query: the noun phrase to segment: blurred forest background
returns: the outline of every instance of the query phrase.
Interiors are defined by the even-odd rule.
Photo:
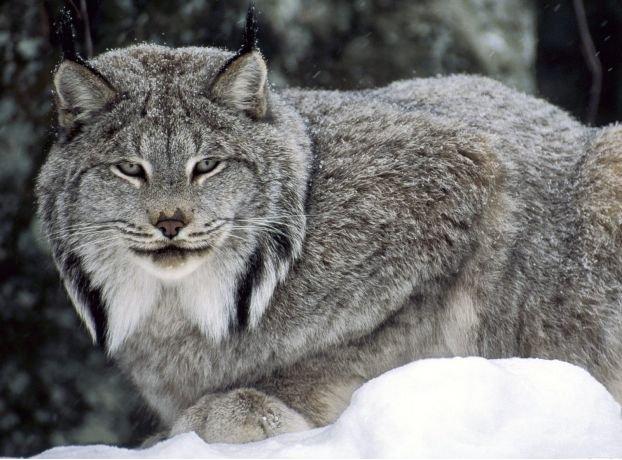
[[[260,46],[269,61],[271,81],[276,88],[285,85],[346,89],[378,86],[396,79],[462,72],[485,74],[559,105],[581,120],[599,125],[622,119],[622,2],[618,0],[585,0],[585,23],[578,22],[575,2],[537,0],[256,0],[260,27]],[[0,3],[0,215],[4,218],[0,231],[0,456],[25,456],[59,444],[104,443],[135,445],[154,426],[151,418],[124,378],[91,343],[60,285],[34,214],[33,181],[54,135],[50,78],[61,58],[49,19],[57,15],[63,1],[20,0]],[[241,32],[248,0],[189,0],[180,3],[162,0],[72,0],[65,2],[77,18],[78,44],[83,55],[145,41],[175,46],[206,45],[236,49],[241,43]],[[586,29],[590,32],[597,60],[586,53]]]

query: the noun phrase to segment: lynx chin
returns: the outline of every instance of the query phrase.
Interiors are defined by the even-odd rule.
[[[171,48],[144,44],[107,52],[87,61],[74,57],[63,60],[54,76],[59,134],[38,177],[39,212],[66,290],[91,335],[121,367],[160,418],[164,437],[192,429],[209,442],[245,442],[328,424],[341,413],[357,386],[385,371],[420,358],[448,356],[535,357],[565,360],[586,368],[622,402],[622,127],[587,128],[556,107],[483,77],[461,76],[400,81],[383,88],[349,92],[270,88],[266,63],[256,46],[251,13],[244,47],[236,53],[214,48]]]

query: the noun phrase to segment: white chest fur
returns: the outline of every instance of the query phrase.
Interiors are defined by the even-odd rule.
[[[195,326],[209,339],[217,343],[225,337],[235,314],[235,295],[236,283],[242,267],[237,258],[221,257],[208,257],[203,260],[186,276],[174,276],[167,277],[146,268],[144,263],[137,262],[134,257],[129,257],[126,252],[119,251],[110,254],[104,258],[86,257],[86,269],[91,274],[93,284],[101,289],[107,315],[107,350],[112,356],[123,343],[150,315],[157,305],[168,304]]]

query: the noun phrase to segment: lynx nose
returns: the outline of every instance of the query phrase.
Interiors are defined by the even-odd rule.
[[[153,225],[161,231],[163,235],[172,240],[176,235],[177,236],[180,230],[185,227],[187,223],[181,211],[178,208],[173,215],[167,215],[163,212],[161,212],[157,222]]]
[[[162,220],[156,223],[156,227],[163,233],[163,235],[170,239],[174,238],[185,225],[182,221],[176,220]]]

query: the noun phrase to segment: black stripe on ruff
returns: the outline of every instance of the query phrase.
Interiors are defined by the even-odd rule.
[[[77,295],[77,301],[86,306],[90,313],[95,326],[96,338],[97,343],[104,349],[106,345],[107,319],[104,305],[102,299],[102,294],[100,288],[93,288],[86,274],[83,270],[79,259],[75,254],[69,253],[63,264],[64,277],[68,279]]]
[[[264,262],[260,246],[257,246],[246,263],[246,269],[237,281],[236,300],[237,326],[238,330],[244,330],[248,325],[252,296],[254,288],[258,285],[262,277],[264,269]]]

